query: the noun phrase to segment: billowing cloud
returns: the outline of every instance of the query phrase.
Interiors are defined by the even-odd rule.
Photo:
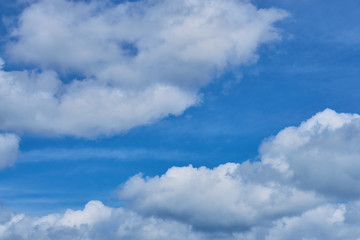
[[[2,169],[8,166],[12,166],[16,160],[18,156],[19,152],[19,143],[20,139],[17,135],[11,134],[0,134],[0,169]]]
[[[360,233],[358,226],[360,222],[359,202],[348,204],[326,204],[303,213],[297,216],[284,217],[264,226],[257,226],[245,232],[240,229],[225,233],[212,232],[208,233],[195,230],[191,226],[176,221],[153,217],[145,217],[123,208],[108,208],[98,201],[90,201],[83,210],[68,210],[64,213],[51,214],[43,217],[33,217],[7,212],[1,212],[0,239],[7,240],[14,239],[25,240],[36,239],[41,240],[60,239],[71,239],[78,240],[82,239],[97,240],[113,239],[117,240],[165,240],[169,239],[180,240],[265,240],[281,240],[292,239],[296,240],[309,239],[319,240],[326,239],[332,240],[357,239]]]
[[[360,197],[360,188],[354,186],[360,186],[360,150],[359,146],[360,142],[360,116],[356,114],[337,113],[327,108],[326,110],[317,114],[297,127],[289,127],[279,132],[276,136],[269,139],[264,142],[260,149],[262,162],[269,165],[286,176],[286,179],[290,181],[295,185],[303,189],[314,190],[325,195],[335,197],[341,200],[346,200]]]
[[[139,125],[151,123],[161,117],[171,114],[178,115],[185,109],[198,101],[196,94],[184,91],[173,86],[155,85],[141,91],[133,90],[124,91],[120,88],[114,88],[94,80],[75,81],[70,84],[63,84],[58,78],[56,73],[52,71],[47,71],[39,73],[33,72],[8,72],[0,70],[0,113],[2,117],[0,121],[0,128],[15,131],[25,130],[31,132],[49,135],[71,135],[85,137],[90,137],[102,134],[113,134],[119,131],[123,131]]]
[[[360,222],[359,202],[352,202],[354,203],[342,204],[326,204],[303,213],[297,216],[291,217],[285,217],[277,221],[275,221],[271,227],[257,227],[248,232],[236,234],[236,239],[247,240],[285,240],[287,239],[302,240],[306,239],[317,240],[327,239],[332,240],[351,239],[355,240],[359,239],[360,230],[358,226]]]
[[[260,148],[260,161],[237,163],[227,163],[211,169],[205,167],[195,168],[191,166],[183,167],[173,167],[161,176],[147,177],[136,175],[123,184],[120,189],[120,196],[125,202],[124,206],[117,208],[108,207],[97,201],[90,201],[83,210],[68,210],[63,213],[58,213],[36,218],[21,214],[1,213],[0,239],[98,239],[184,239],[201,240],[205,239],[230,240],[253,240],[312,239],[317,240],[328,239],[333,240],[358,239],[360,219],[360,198],[358,194],[357,179],[353,172],[359,172],[358,146],[360,142],[359,135],[359,115],[338,113],[332,110],[327,109],[304,121],[300,126],[286,128],[273,137],[266,139]],[[318,175],[308,169],[319,169]],[[347,181],[353,181],[349,188]]]
[[[304,122],[299,127],[290,127],[281,131],[275,136],[265,140],[260,149],[260,162],[245,162],[240,164],[228,163],[212,169],[187,167],[174,167],[168,170],[164,175],[144,178],[140,175],[134,176],[123,185],[120,191],[120,197],[128,201],[126,206],[143,215],[175,220],[188,224],[201,231],[221,231],[225,232],[242,231],[263,227],[280,219],[290,219],[299,214],[311,215],[313,211],[326,211],[324,218],[332,214],[332,209],[339,200],[350,204],[340,205],[346,208],[359,199],[359,185],[360,157],[359,153],[360,135],[360,116],[356,114],[337,113],[331,109],[326,109]],[[313,210],[328,204],[333,207],[322,210]]]
[[[16,214],[12,213],[4,214],[2,222],[0,225],[0,239],[17,239],[28,240],[32,239],[43,240],[57,239],[62,240],[68,239],[77,240],[89,239],[94,240],[123,239],[134,240],[166,240],[170,239],[179,240],[185,239],[194,240],[205,240],[201,233],[191,232],[191,227],[183,224],[172,221],[165,221],[161,219],[151,218],[145,218],[133,212],[120,208],[112,208],[105,206],[100,201],[92,201],[85,205],[85,209],[75,211],[70,209],[63,213],[52,214],[38,218],[27,216],[23,214]]]
[[[16,72],[0,71],[0,111],[3,117],[0,122],[0,130],[27,131],[43,134],[71,135],[85,137],[90,137],[102,134],[115,134],[137,126],[151,123],[170,114],[178,115],[188,108],[200,102],[199,89],[204,86],[215,76],[223,73],[228,67],[255,62],[257,58],[256,51],[260,45],[280,38],[279,31],[272,24],[288,15],[283,11],[276,9],[258,9],[248,1],[220,0],[143,1],[125,2],[115,5],[108,2],[94,1],[41,0],[31,4],[21,14],[18,22],[11,32],[11,41],[6,45],[7,59],[34,66],[40,70]],[[79,79],[61,81],[57,75],[78,74]]]
[[[248,230],[255,226],[268,223],[282,216],[292,216],[317,205],[323,201],[312,193],[299,191],[295,188],[283,185],[276,182],[255,182],[246,180],[247,176],[243,176],[236,171],[243,166],[239,164],[229,163],[212,169],[187,167],[178,168],[174,167],[168,170],[163,176],[145,179],[138,175],[130,179],[122,188],[120,197],[131,202],[131,207],[145,216],[155,216],[167,219],[173,219],[190,224],[196,228],[206,231],[243,231]]]
[[[285,218],[277,222],[272,230],[271,229],[266,239],[269,240],[276,240],[295,239],[293,240],[310,239],[318,240],[325,239],[333,240],[344,239],[359,239],[360,233],[359,225],[360,223],[359,206],[360,206],[358,202],[347,205],[343,204],[331,205],[325,205],[307,212],[297,217],[291,218]]]

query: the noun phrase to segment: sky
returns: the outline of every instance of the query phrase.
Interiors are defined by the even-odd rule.
[[[360,25],[360,2],[356,0],[331,1],[317,0],[139,0],[135,1],[111,0],[0,0],[0,239],[87,239],[91,240],[112,239],[270,240],[293,239],[358,240],[360,219],[360,107]]]

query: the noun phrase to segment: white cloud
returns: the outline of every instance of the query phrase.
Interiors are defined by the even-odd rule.
[[[40,73],[18,72],[6,72],[0,70],[0,113],[3,117],[0,124],[2,129],[17,131],[24,130],[37,133],[48,134],[62,134],[89,137],[101,134],[112,134],[116,132],[127,130],[138,125],[151,123],[157,119],[170,114],[180,114],[185,109],[198,101],[195,93],[186,92],[176,87],[161,85],[155,85],[141,91],[134,90],[126,91],[119,88],[108,87],[107,85],[93,80],[77,81],[65,85],[61,83],[54,72],[48,71]]]
[[[220,0],[143,1],[127,2],[110,6],[100,1],[78,2],[62,0],[42,1],[34,3],[24,10],[11,34],[14,40],[7,44],[7,55],[9,59],[37,66],[42,70],[37,72],[0,72],[0,111],[4,117],[0,123],[0,130],[27,131],[44,134],[74,135],[84,137],[91,137],[102,134],[115,134],[137,126],[151,123],[170,114],[178,115],[188,108],[200,102],[198,90],[207,84],[216,74],[221,74],[229,66],[255,62],[257,58],[256,51],[259,45],[281,38],[278,30],[273,27],[273,23],[285,17],[286,12],[275,9],[258,9],[248,1]],[[85,77],[82,81],[75,80],[65,83],[59,80],[57,73],[74,73]]]
[[[20,139],[17,135],[11,134],[0,134],[0,169],[2,169],[8,166],[12,166],[16,160],[18,156],[19,152],[19,143]]]
[[[246,175],[238,174],[243,165],[231,163],[211,169],[205,168],[181,167],[183,168],[173,167],[160,177],[148,178],[144,179],[139,175],[132,178],[122,186],[120,197],[129,201],[132,209],[146,216],[155,216],[167,219],[172,219],[189,224],[204,231],[242,231],[250,229],[254,226],[268,223],[282,216],[291,216],[318,205],[323,201],[312,193],[299,191],[295,188],[283,185],[277,182],[261,182],[249,181]],[[250,170],[256,172],[255,168]]]
[[[359,147],[360,141],[360,116],[357,114],[350,114],[338,113],[327,108],[326,110],[317,114],[297,127],[290,127],[281,131],[275,136],[265,141],[260,148],[262,162],[271,166],[283,174],[298,187],[309,190],[314,190],[325,195],[334,197],[343,200],[360,197],[360,188],[354,187],[360,185],[360,151]]]
[[[315,209],[306,212],[300,216],[292,218],[285,218],[277,222],[274,228],[270,230],[266,240],[281,240],[290,239],[299,240],[306,239],[319,240],[326,239],[330,240],[351,239],[358,240],[360,235],[359,222],[360,224],[359,206],[358,202],[347,206],[343,204],[335,205],[325,205]],[[352,209],[356,206],[356,210]]]
[[[80,210],[76,211],[69,209],[62,215],[56,214],[49,215],[41,218],[34,222],[35,225],[40,225],[45,223],[48,224],[59,226],[75,227],[78,228],[82,225],[89,225],[91,226],[98,222],[106,220],[111,216],[113,209],[105,206],[99,201],[91,201],[85,206],[84,210]]]
[[[82,239],[97,240],[119,239],[138,240],[166,240],[170,239],[179,240],[185,239],[194,240],[205,240],[201,233],[191,232],[191,227],[172,221],[165,221],[161,219],[151,218],[145,218],[133,212],[120,208],[112,208],[104,206],[100,201],[91,201],[86,205],[84,209],[75,211],[70,209],[64,213],[52,214],[38,218],[27,216],[23,214],[8,214],[7,217],[0,226],[0,239],[21,239],[26,240],[35,239],[40,240],[61,239],[84,240]]]
[[[208,239],[225,240],[258,240],[307,239],[318,240],[327,239],[331,240],[358,239],[360,219],[360,203],[356,179],[351,173],[359,171],[358,164],[359,126],[360,116],[355,114],[342,114],[328,109],[317,114],[297,127],[286,128],[264,142],[260,149],[262,160],[257,162],[229,163],[213,168],[173,167],[161,176],[150,177],[134,176],[120,187],[120,196],[126,203],[120,208],[108,207],[97,201],[90,201],[83,210],[68,210],[63,213],[57,213],[35,218],[22,214],[0,213],[0,239],[115,239],[180,239],[204,240]],[[356,183],[348,187],[348,178]],[[318,169],[317,173],[308,169]],[[338,199],[348,199],[339,203]]]
[[[184,151],[174,150],[155,149],[145,148],[119,148],[115,149],[99,148],[78,148],[74,149],[62,148],[42,148],[44,149],[39,149],[27,151],[23,151],[21,154],[21,160],[25,162],[32,162],[63,161],[65,160],[70,161],[87,160],[91,159],[106,160],[114,160],[127,162],[128,161],[135,161],[147,159],[151,158],[155,158],[159,160],[168,161],[180,160],[182,161],[190,157],[195,157],[193,153]],[[196,156],[198,158],[202,156]]]
[[[186,167],[174,167],[170,169],[162,176],[150,177],[135,176],[129,180],[121,187],[120,198],[127,200],[127,206],[139,213],[146,216],[153,216],[183,222],[203,231],[219,231],[230,232],[262,227],[284,217],[290,218],[323,204],[333,204],[339,200],[346,200],[351,201],[359,198],[359,185],[360,157],[359,153],[360,133],[360,116],[356,114],[343,114],[327,109],[304,122],[298,127],[290,127],[281,131],[274,137],[267,139],[260,148],[261,162],[245,162],[240,164],[228,163],[213,169]],[[341,215],[338,211],[334,216],[332,224],[341,219]]]
[[[318,240],[327,239],[331,240],[358,239],[360,232],[358,226],[360,222],[360,202],[355,202],[344,204],[325,204],[305,212],[297,216],[283,217],[267,225],[254,227],[248,231],[242,231],[242,229],[236,229],[232,232],[225,233],[196,231],[191,226],[176,221],[153,217],[145,217],[123,208],[112,208],[105,206],[100,201],[90,201],[83,210],[68,210],[64,213],[51,214],[43,217],[33,217],[7,212],[1,212],[0,239],[6,240],[15,239],[27,240],[34,239],[42,240],[59,239],[71,239],[78,240],[82,239],[97,240],[113,239],[130,240],[166,240],[170,239],[179,240],[248,240],[279,240],[292,239],[297,240],[309,239]]]

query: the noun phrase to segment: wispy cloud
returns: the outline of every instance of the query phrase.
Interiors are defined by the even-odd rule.
[[[16,160],[19,154],[19,143],[20,139],[17,135],[11,134],[0,134],[0,169],[10,166],[12,166]]]
[[[79,148],[75,149],[63,148],[47,148],[45,149],[41,149],[22,152],[21,157],[20,155],[19,163],[24,162],[24,163],[29,162],[57,161],[64,161],[87,160],[106,160],[127,161],[131,161],[151,159],[155,159],[165,161],[195,159],[200,157],[193,153],[189,153],[181,151],[174,150],[152,149],[117,149],[95,148]]]

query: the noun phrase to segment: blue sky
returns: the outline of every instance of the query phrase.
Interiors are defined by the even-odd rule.
[[[297,150],[280,152],[291,164],[317,146],[317,155],[307,157],[309,166],[322,158],[322,151],[349,144],[335,153],[339,160],[330,159],[327,165],[336,166],[347,159],[358,169],[360,156],[356,149],[358,124],[354,114],[359,113],[360,63],[360,2],[355,0],[334,1],[314,0],[288,1],[284,0],[248,1],[193,1],[200,9],[209,7],[201,3],[213,2],[229,15],[216,18],[220,25],[206,32],[208,18],[202,23],[206,27],[190,31],[202,13],[187,19],[191,23],[171,30],[175,36],[168,35],[162,46],[156,37],[165,35],[169,29],[158,29],[166,19],[182,19],[182,2],[173,6],[171,1],[160,4],[156,1],[139,1],[127,3],[138,18],[131,18],[131,14],[121,17],[111,10],[126,4],[115,0],[103,6],[95,1],[76,1],[71,3],[65,0],[43,1],[1,1],[1,58],[5,61],[2,72],[33,71],[33,77],[23,80],[37,88],[49,86],[33,84],[32,79],[58,78],[62,83],[73,83],[75,78],[88,83],[92,90],[104,86],[95,84],[105,82],[110,91],[117,88],[124,92],[146,97],[151,84],[164,84],[175,100],[160,100],[171,105],[157,104],[156,99],[145,101],[131,98],[121,106],[129,111],[118,115],[109,114],[108,119],[114,118],[114,122],[104,123],[97,116],[108,113],[103,108],[115,113],[116,98],[111,105],[97,105],[96,98],[90,104],[79,86],[69,94],[76,102],[84,96],[85,105],[64,116],[44,104],[33,103],[23,104],[22,99],[0,105],[0,129],[2,134],[16,134],[19,138],[19,154],[14,164],[0,171],[0,199],[6,211],[20,212],[36,218],[53,213],[61,213],[67,209],[83,209],[85,204],[92,200],[98,200],[113,209],[129,206],[131,210],[142,216],[174,221],[192,227],[196,234],[207,234],[204,239],[229,238],[228,233],[235,239],[266,239],[260,234],[265,234],[270,239],[287,239],[295,230],[269,228],[249,220],[246,224],[222,227],[222,223],[197,221],[160,208],[145,202],[148,196],[144,192],[161,195],[156,188],[156,181],[171,181],[164,178],[156,179],[174,166],[186,168],[190,164],[196,169],[202,166],[212,169],[227,163],[241,164],[248,160],[252,163],[275,163],[272,159],[280,133],[285,127],[296,126],[299,136],[306,135],[299,125],[308,119],[335,118],[325,124],[329,130],[312,135],[308,148],[303,146]],[[304,220],[332,210],[338,214],[359,211],[356,191],[343,193],[335,187],[331,190],[321,184],[302,182],[301,177],[313,178],[294,170],[297,180],[284,184],[315,195],[307,208],[295,205],[288,211]],[[135,51],[120,58],[113,56],[110,50],[103,46],[84,53],[82,48],[89,49],[110,39],[86,37],[87,25],[106,36],[105,26],[91,20],[99,15],[120,20],[114,29],[119,31],[110,37],[119,38],[125,48],[117,45],[117,51]],[[350,236],[334,235],[329,236],[309,230],[304,237],[335,239],[355,239],[358,230],[352,227],[358,219],[343,226]],[[68,36],[61,19],[69,6],[79,28],[69,29],[74,34]],[[56,12],[55,20],[44,25],[35,7],[45,12],[44,17],[49,9]],[[42,107],[46,110],[38,114],[48,116],[48,125],[31,119],[32,113]],[[137,116],[131,111],[133,101],[145,105]],[[139,173],[149,177],[141,186],[131,177]],[[245,31],[244,39],[250,38],[248,43],[236,34],[231,44],[227,42],[238,29]],[[150,25],[140,21],[157,14],[164,14],[164,18],[156,16]],[[50,40],[34,40],[37,33],[44,33]],[[87,104],[93,105],[89,115],[81,115]],[[79,115],[80,120],[69,123],[62,123]],[[249,32],[259,26],[260,31],[254,36]],[[289,137],[290,146],[295,137],[284,130]],[[289,221],[279,218],[269,222],[284,221],[290,227]],[[255,15],[259,11],[268,11],[266,16]],[[228,3],[239,7],[230,12]],[[133,58],[144,58],[133,66]],[[348,117],[338,116],[337,113],[349,113]],[[189,51],[184,46],[189,46],[199,40]],[[341,121],[346,127],[331,124]],[[318,178],[324,178],[328,175],[319,172]],[[350,202],[345,206],[335,205],[341,202]],[[307,168],[299,163],[294,165],[302,169]],[[71,55],[68,60],[62,51]],[[12,109],[23,109],[21,114]],[[51,74],[39,76],[48,70]],[[163,50],[157,52],[146,47]],[[337,112],[324,112],[328,108]],[[134,43],[126,42],[134,37]],[[89,11],[94,11],[92,16],[87,15]],[[142,239],[138,236],[128,239]],[[11,99],[4,95],[1,99]],[[139,76],[132,77],[135,71]],[[202,239],[197,235],[193,239]]]

